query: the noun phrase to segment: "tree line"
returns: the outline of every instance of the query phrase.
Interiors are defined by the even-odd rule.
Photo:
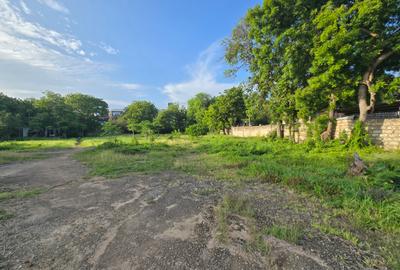
[[[135,101],[125,108],[121,116],[108,119],[108,106],[106,102],[96,97],[78,93],[69,94],[64,96],[50,91],[44,92],[44,96],[38,99],[20,99],[9,97],[0,92],[0,139],[8,139],[22,137],[22,128],[29,128],[29,136],[44,137],[52,136],[61,137],[76,137],[102,135],[114,135],[126,133],[150,135],[155,133],[162,134],[177,132],[185,132],[191,135],[203,135],[209,132],[227,132],[231,126],[247,124],[267,124],[269,119],[266,100],[260,99],[256,92],[247,91],[242,87],[233,87],[214,97],[204,93],[199,93],[189,100],[186,107],[180,105],[176,103],[170,103],[166,109],[159,109],[152,103],[148,101]]]
[[[95,134],[101,130],[101,121],[108,112],[108,104],[104,101],[98,98],[78,93],[69,94],[65,96],[49,91],[44,93],[44,96],[38,99],[20,99],[9,97],[0,92],[0,139],[7,139],[21,137],[23,128],[29,128],[29,132],[31,136],[46,137],[50,135],[60,137],[85,136]]]
[[[103,132],[107,135],[111,135],[129,132],[136,134],[140,133],[146,135],[157,133],[164,134],[174,132],[185,132],[190,135],[198,136],[207,134],[209,132],[222,132],[226,133],[231,126],[245,124],[264,124],[268,123],[268,114],[266,108],[267,101],[259,98],[256,93],[246,91],[241,87],[233,87],[214,97],[208,94],[200,92],[187,102],[187,108],[175,103],[170,103],[166,109],[157,109],[155,105],[148,101],[135,101],[126,107],[122,115],[116,119],[112,119],[103,126]]]
[[[373,112],[377,103],[389,103],[400,99],[400,0],[332,0],[328,1],[302,0],[265,0],[264,3],[248,10],[245,16],[234,29],[230,37],[224,41],[226,49],[225,58],[232,68],[227,71],[227,75],[234,75],[239,69],[246,69],[250,74],[249,85],[255,88],[258,94],[269,101],[269,110],[273,121],[279,124],[283,122],[294,127],[300,118],[307,120],[323,113],[330,118],[324,135],[331,138],[334,121],[334,111],[339,108],[358,107],[359,113],[358,119],[363,126],[367,118],[367,114]]]

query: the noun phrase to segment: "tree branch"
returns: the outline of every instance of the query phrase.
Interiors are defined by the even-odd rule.
[[[369,31],[368,29],[364,28],[360,28],[361,30],[362,31],[373,37],[374,37],[374,38],[379,36],[377,33]]]

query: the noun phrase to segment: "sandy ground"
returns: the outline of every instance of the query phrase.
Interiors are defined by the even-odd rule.
[[[207,181],[200,181],[186,175],[170,172],[154,175],[133,175],[116,179],[88,178],[86,168],[71,157],[75,150],[68,150],[57,153],[48,159],[0,166],[0,189],[5,190],[13,190],[36,187],[45,188],[46,192],[32,198],[14,199],[1,202],[1,208],[14,214],[13,218],[0,222],[0,269],[7,269],[364,269],[362,253],[343,240],[322,235],[318,235],[304,239],[302,246],[292,245],[280,240],[270,237],[264,239],[271,248],[268,256],[246,249],[246,242],[250,237],[250,229],[246,227],[246,222],[239,217],[232,217],[229,235],[230,239],[229,244],[220,244],[215,237],[216,220],[214,214],[214,207],[228,188],[217,182]],[[257,214],[259,222],[267,224],[273,222],[278,217],[292,219],[307,220],[311,218],[307,213],[299,214],[286,207],[297,197],[275,187],[262,190],[263,197],[258,206]],[[198,195],[196,191],[211,189],[217,191],[206,195]],[[257,189],[248,189],[241,192],[261,192]]]

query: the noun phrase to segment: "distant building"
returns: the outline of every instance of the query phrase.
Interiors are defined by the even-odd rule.
[[[109,116],[109,120],[112,120],[117,118],[123,114],[123,110],[121,109],[112,109],[114,110],[110,110],[109,113],[108,118]]]

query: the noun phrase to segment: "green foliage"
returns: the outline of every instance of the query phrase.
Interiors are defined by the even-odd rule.
[[[260,93],[253,91],[251,91],[245,95],[244,96],[245,105],[246,109],[246,114],[249,126],[250,125],[268,124],[268,120],[267,107],[268,107],[267,102],[260,94]]]
[[[321,140],[320,137],[321,133],[323,133],[326,129],[328,125],[329,119],[327,115],[326,114],[322,114],[318,116],[309,124],[308,125],[308,129],[309,135],[308,137],[313,139],[317,141]]]
[[[300,226],[292,225],[284,226],[272,225],[274,226],[264,228],[263,233],[263,234],[268,235],[270,235],[282,240],[295,244],[299,244],[299,242],[304,235],[304,233],[301,227]]]
[[[27,127],[31,116],[34,112],[33,103],[29,100],[22,100],[9,97],[0,92],[0,139],[7,139],[14,138],[20,136],[20,129],[23,127]]]
[[[126,108],[122,117],[129,123],[138,124],[139,124],[144,121],[148,121],[152,122],[157,115],[158,111],[154,104],[150,102],[146,101],[135,101]]]
[[[105,136],[112,136],[122,134],[122,130],[121,129],[118,125],[111,121],[107,121],[107,122],[103,124],[102,129],[102,135]]]
[[[205,93],[197,93],[196,96],[188,100],[188,107],[187,112],[188,116],[188,120],[190,124],[195,123],[205,125],[205,115],[206,111],[213,101],[213,98],[209,95]]]
[[[207,134],[208,130],[207,126],[200,124],[195,124],[188,126],[186,129],[186,134],[190,135],[191,136],[196,136],[194,137],[205,135]]]
[[[344,108],[355,105],[356,87],[367,88],[371,96],[376,93],[378,102],[384,101],[389,102],[396,100],[399,94],[400,44],[400,26],[398,18],[399,1],[393,0],[331,1],[311,1],[278,0],[267,1],[248,10],[246,15],[233,30],[231,37],[224,42],[226,47],[225,59],[233,68],[228,73],[235,73],[244,66],[250,73],[249,83],[264,97],[268,97],[269,117],[275,122],[284,121],[291,126],[295,124],[298,118],[306,119],[314,116],[324,110],[332,111],[338,106]],[[361,95],[359,99],[360,106],[364,100]],[[371,110],[368,106],[359,107]],[[369,103],[372,110],[374,104]]]
[[[107,115],[108,111],[108,104],[101,99],[97,98],[91,96],[77,93],[66,95],[64,99],[66,105],[70,106],[75,114],[78,122],[77,128],[81,131],[78,133],[82,136],[95,133],[101,128],[101,118]]]
[[[180,108],[178,104],[170,103],[167,109],[160,111],[154,121],[154,125],[156,130],[160,133],[170,133],[174,131],[184,131],[186,124],[186,111],[184,108]]]
[[[363,148],[372,144],[369,136],[366,130],[365,129],[364,124],[360,121],[356,121],[352,130],[350,138],[347,143],[346,146],[350,148],[351,149],[358,149]]]
[[[218,132],[222,130],[225,133],[227,129],[242,122],[242,120],[245,116],[245,105],[243,95],[243,90],[238,87],[233,87],[233,88],[225,90],[223,94],[217,97],[216,97],[215,101],[208,109],[205,116],[206,120],[208,126],[211,131]]]

